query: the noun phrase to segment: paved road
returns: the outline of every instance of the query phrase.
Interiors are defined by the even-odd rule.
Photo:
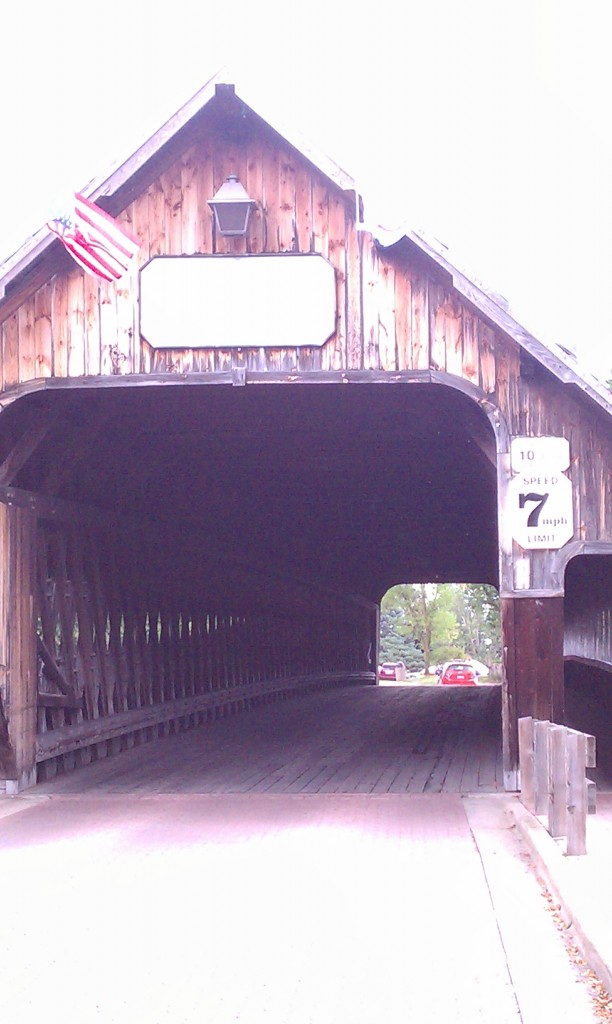
[[[593,1020],[587,995],[573,973],[504,811],[504,796],[463,799],[458,795],[264,794],[113,796],[89,794],[0,800],[0,876],[1,880],[0,981],[3,1020],[10,1022],[146,1024],[236,1024],[443,1024],[585,1023]]]

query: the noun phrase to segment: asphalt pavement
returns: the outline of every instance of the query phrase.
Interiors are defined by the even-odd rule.
[[[0,932],[0,984],[4,1020],[118,1024],[210,1021],[214,1024],[398,1024],[417,1019],[420,1024],[516,1024],[586,1024],[595,1020],[592,994],[570,957],[533,868],[514,798],[501,795],[417,794],[216,794],[98,795],[43,796],[35,793],[0,800],[0,876],[2,880],[2,928]],[[604,864],[594,842],[581,871],[588,878],[588,863]]]

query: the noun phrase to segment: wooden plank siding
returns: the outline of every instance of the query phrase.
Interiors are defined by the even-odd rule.
[[[569,389],[522,352],[518,343],[496,328],[453,288],[449,277],[422,256],[396,246],[382,251],[368,232],[356,229],[353,194],[346,194],[276,134],[261,124],[243,137],[226,136],[208,125],[186,136],[182,151],[162,166],[152,161],[149,179],[117,216],[142,241],[135,270],[117,286],[94,280],[67,264],[15,306],[15,296],[0,306],[0,386],[5,393],[52,378],[70,380],[155,373],[183,375],[232,372],[269,373],[290,380],[294,373],[368,371],[379,373],[433,373],[439,382],[474,388],[500,412],[508,435],[569,435],[576,506],[576,540],[612,540],[612,463],[609,420],[574,389]],[[336,331],[323,347],[153,350],[139,335],[138,269],[156,255],[244,253],[314,252],[328,258],[336,273]],[[237,172],[257,204],[246,240],[216,237],[208,199],[231,172]],[[533,552],[530,587],[539,589],[548,570],[547,555]]]
[[[117,219],[139,238],[138,268],[157,255],[280,252],[317,252],[329,260],[336,270],[337,331],[324,346],[284,351],[247,349],[244,361],[247,370],[397,369],[448,369],[462,375],[462,307],[444,291],[437,305],[438,284],[378,250],[369,234],[355,231],[353,202],[291,149],[273,140],[256,138],[247,146],[203,139],[191,146],[119,214]],[[169,350],[153,353],[138,337],[138,289],[135,275],[118,287],[97,282],[77,268],[57,274],[0,325],[3,355],[2,388],[43,376],[68,377],[114,373],[223,371],[231,366],[236,352]],[[208,200],[230,172],[238,172],[257,204],[247,240],[214,236]],[[466,377],[476,377],[471,352]],[[445,357],[446,332],[451,353]],[[479,376],[488,380],[486,366]]]

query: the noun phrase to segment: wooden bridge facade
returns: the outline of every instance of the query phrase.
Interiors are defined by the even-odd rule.
[[[87,195],[138,238],[140,250],[128,277],[113,285],[84,273],[45,228],[4,266],[0,306],[0,770],[11,790],[114,751],[287,693],[375,681],[379,601],[393,583],[430,580],[488,582],[501,589],[504,644],[503,718],[505,783],[516,783],[518,716],[564,720],[564,656],[608,674],[612,665],[610,582],[612,578],[612,408],[604,389],[581,375],[569,356],[534,339],[513,320],[500,297],[492,297],[452,266],[444,252],[409,232],[389,236],[366,229],[356,186],[343,171],[261,117],[229,84],[212,81],[111,175],[91,184]],[[249,260],[264,256],[321,257],[333,272],[333,316],[328,338],[302,344],[253,344],[247,333],[238,345],[153,343],[143,330],[143,272],[162,257]],[[509,505],[512,438],[565,438],[569,445],[574,530],[562,547],[525,549],[515,540]],[[223,237],[216,231],[208,201],[231,173],[238,176],[255,205],[246,237]],[[193,289],[187,299],[206,321],[207,306]]]

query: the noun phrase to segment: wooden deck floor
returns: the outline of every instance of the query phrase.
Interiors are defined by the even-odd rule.
[[[493,686],[463,687],[362,687],[348,687],[296,698],[244,712],[177,735],[151,742],[40,784],[37,791],[48,794],[95,792],[155,794],[160,793],[488,793],[502,790],[500,687]]]

